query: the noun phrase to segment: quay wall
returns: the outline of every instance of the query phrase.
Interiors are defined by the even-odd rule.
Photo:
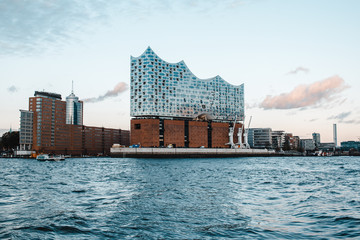
[[[274,151],[270,151],[266,149],[232,149],[210,148],[110,148],[110,154],[112,157],[127,158],[188,158],[186,157],[192,158],[227,157],[236,157],[259,156],[276,156],[283,155]]]

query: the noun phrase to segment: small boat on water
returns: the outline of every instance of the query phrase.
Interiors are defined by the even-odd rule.
[[[61,161],[65,160],[65,157],[61,155],[53,155],[45,154],[41,154],[36,157],[36,159],[39,161]]]

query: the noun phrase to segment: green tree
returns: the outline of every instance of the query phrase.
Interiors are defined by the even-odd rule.
[[[283,148],[284,151],[288,151],[291,150],[291,146],[290,143],[289,138],[286,138]]]
[[[7,132],[2,135],[1,144],[3,148],[7,150],[16,149],[17,146],[19,146],[19,132],[17,131],[13,131],[11,132]]]

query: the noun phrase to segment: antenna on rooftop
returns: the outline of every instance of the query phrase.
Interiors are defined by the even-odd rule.
[[[70,93],[73,93],[73,79],[72,82],[72,92]]]

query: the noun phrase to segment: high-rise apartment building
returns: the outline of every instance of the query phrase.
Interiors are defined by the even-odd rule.
[[[46,92],[36,91],[33,97],[29,97],[29,111],[33,112],[33,147],[36,151],[42,148],[55,147],[55,141],[55,135],[58,135],[60,127],[62,126],[65,119],[65,112],[66,106],[65,102],[61,101],[61,95],[53,93]],[[66,141],[65,139],[62,141]]]
[[[33,112],[31,111],[24,110],[20,110],[20,128],[19,132],[20,132],[19,138],[20,150],[24,150],[26,151],[31,150],[33,143]]]
[[[178,147],[228,147],[240,142],[237,134],[244,116],[244,88],[243,84],[236,86],[229,84],[219,76],[208,79],[199,79],[191,72],[183,61],[176,63],[170,63],[163,60],[154,53],[150,47],[139,57],[131,57],[131,87],[130,91],[131,99],[131,109],[130,113],[133,118],[131,122],[131,144],[138,144],[148,147],[161,147],[170,145]]]

